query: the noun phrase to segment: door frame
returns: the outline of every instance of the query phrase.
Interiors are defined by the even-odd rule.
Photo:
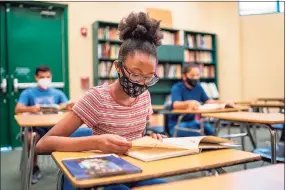
[[[51,3],[43,2],[32,2],[30,1],[26,2],[18,1],[14,1],[12,2],[8,2],[4,4],[6,4],[6,8],[8,8],[13,4],[17,4],[36,5],[44,7],[48,7],[51,6],[64,9],[63,10],[63,23],[64,21],[63,28],[63,47],[64,45],[63,52],[63,59],[64,68],[63,66],[64,86],[63,91],[64,91],[68,98],[69,99],[70,98],[69,81],[69,58],[68,36],[68,5],[64,4]],[[8,70],[9,72],[12,70],[10,69],[8,64]],[[10,88],[12,89],[12,84],[9,84]]]

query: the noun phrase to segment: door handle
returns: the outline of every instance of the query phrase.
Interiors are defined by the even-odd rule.
[[[18,79],[16,78],[13,79],[13,84],[14,92],[17,92],[18,90],[19,85],[18,84]]]
[[[6,93],[7,91],[7,80],[5,77],[3,80],[2,78],[1,85],[1,89],[3,93]]]

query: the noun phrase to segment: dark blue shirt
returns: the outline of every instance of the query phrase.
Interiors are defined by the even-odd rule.
[[[68,102],[68,100],[65,94],[60,90],[53,88],[49,88],[46,90],[41,89],[37,87],[33,87],[31,88],[25,89],[21,94],[19,98],[18,103],[21,103],[25,105],[26,106],[33,106],[37,104],[44,105],[56,104],[60,104]]]
[[[199,82],[194,88],[190,89],[185,86],[184,82],[179,82],[175,84],[174,84],[171,90],[171,100],[173,104],[176,101],[180,101],[195,100],[201,103],[205,103],[209,98],[204,90],[200,84]],[[177,122],[179,115],[175,114],[171,114],[173,115],[168,115],[168,124],[169,128],[171,128],[175,126]],[[181,120],[184,121],[191,121],[195,119],[195,115],[193,114],[188,114]]]

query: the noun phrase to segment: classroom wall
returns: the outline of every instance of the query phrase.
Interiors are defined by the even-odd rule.
[[[148,2],[71,2],[65,2],[69,7],[69,57],[70,95],[71,99],[75,100],[81,97],[85,93],[80,87],[80,77],[89,76],[91,86],[93,80],[92,49],[92,33],[91,26],[94,21],[101,20],[119,22],[122,17],[127,15],[132,11],[145,11],[147,7],[161,8],[170,10],[173,15],[173,24],[174,28],[200,31],[212,32],[218,34],[218,70],[219,88],[222,99],[241,99],[241,93],[240,52],[239,27],[238,2]],[[87,27],[88,33],[87,38],[80,35],[80,27]]]
[[[241,59],[242,73],[243,99],[254,99],[258,97],[284,97],[284,21],[284,16],[283,12],[278,14],[267,14],[261,15],[241,16],[240,22],[241,42]]]

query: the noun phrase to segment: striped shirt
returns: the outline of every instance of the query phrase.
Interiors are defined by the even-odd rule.
[[[75,112],[88,127],[92,128],[94,135],[111,134],[116,134],[126,138],[127,140],[131,140],[142,137],[144,130],[146,126],[146,122],[150,119],[150,115],[153,113],[151,104],[150,93],[147,91],[140,95],[136,99],[132,104],[128,106],[120,104],[111,93],[109,85],[106,83],[101,86],[94,87],[88,90],[84,97],[77,102],[73,108],[74,114]]]

